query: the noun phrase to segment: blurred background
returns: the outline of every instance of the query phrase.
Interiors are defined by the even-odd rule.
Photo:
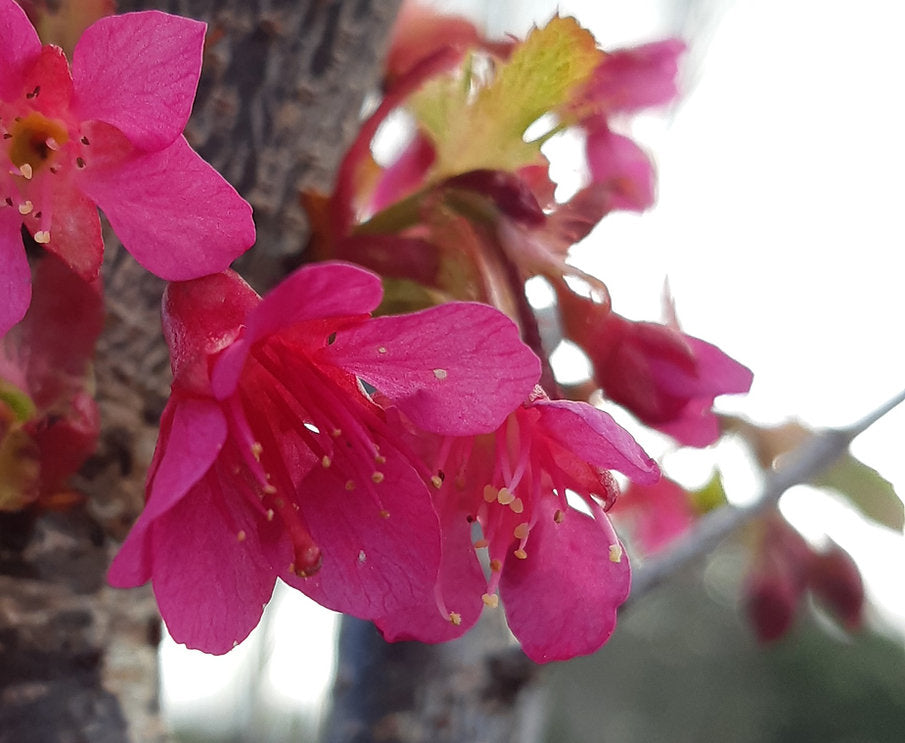
[[[633,118],[631,133],[655,158],[659,174],[658,206],[643,215],[611,214],[574,252],[574,261],[608,283],[616,311],[634,320],[662,320],[661,298],[667,277],[684,332],[712,342],[756,372],[750,395],[718,400],[718,408],[769,425],[795,418],[815,428],[849,425],[905,388],[905,355],[899,323],[903,317],[901,204],[905,201],[905,113],[900,76],[905,68],[905,4],[895,0],[607,0],[460,2],[434,3],[468,16],[491,35],[523,34],[556,12],[577,16],[607,50],[677,35],[690,44],[681,73],[682,99],[670,109]],[[783,496],[782,511],[816,545],[829,536],[854,555],[864,573],[871,602],[866,630],[850,638],[811,606],[784,639],[767,647],[757,645],[740,611],[738,584],[746,566],[744,548],[731,541],[708,560],[625,611],[614,638],[597,655],[549,668],[550,741],[810,741],[856,743],[905,739],[905,543],[902,534],[868,524],[840,499],[815,488],[797,487]],[[313,741],[334,665],[335,616],[292,591],[278,591],[260,627],[236,650],[220,659],[184,650],[165,639],[161,657],[164,711],[185,741]],[[702,452],[675,451],[663,437],[638,436],[671,476],[691,488],[703,484],[719,465],[731,500],[743,503],[757,495],[758,480],[740,445],[730,440]],[[854,441],[853,453],[903,492],[905,485],[905,410],[895,410]],[[557,374],[567,381],[582,378],[584,360],[566,346],[556,355]],[[567,164],[556,174],[565,190],[582,175]],[[548,145],[565,153],[577,143],[562,139]]]

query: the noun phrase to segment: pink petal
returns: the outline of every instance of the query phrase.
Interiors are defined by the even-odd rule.
[[[20,232],[22,220],[21,215],[14,209],[2,204],[0,208],[0,294],[6,299],[0,302],[0,339],[4,336],[10,329],[24,317],[31,300],[31,274]]]
[[[248,316],[246,331],[242,339],[226,350],[218,360],[212,374],[213,392],[220,399],[226,399],[235,388],[249,350],[254,341],[306,321],[366,315],[379,305],[382,295],[381,281],[377,276],[356,266],[337,262],[326,262],[302,267],[279,283]]]
[[[493,430],[526,398],[538,380],[541,368],[538,359],[520,339],[516,326],[500,312],[485,305],[455,302],[405,316],[381,317],[339,332],[334,343],[325,350],[325,356],[337,365],[361,377],[391,400],[422,429],[446,435],[472,435]]]
[[[40,87],[40,94],[31,99],[30,106],[51,118],[62,118],[68,110],[73,91],[69,63],[63,51],[59,47],[48,45],[41,48],[40,53],[26,72],[23,81],[23,91],[33,91]]]
[[[51,234],[51,241],[44,245],[45,249],[55,254],[84,280],[90,282],[97,278],[102,263],[104,247],[99,216],[95,204],[76,189],[70,181],[54,178],[51,182],[51,195],[53,214],[50,230]],[[29,225],[31,233],[40,228],[40,221]]]
[[[90,163],[83,172],[80,183],[84,192],[100,206],[127,250],[148,270],[167,280],[178,281],[195,278],[223,270],[255,241],[255,232],[250,207],[227,181],[194,152],[183,137],[179,137],[163,151],[148,154],[134,153],[116,166]]]
[[[612,197],[612,208],[642,211],[650,207],[654,202],[654,174],[652,165],[646,154],[629,138],[613,133],[604,123],[588,132],[586,142],[586,155],[590,172],[594,183],[607,185]]]
[[[644,552],[648,554],[658,551],[666,546],[688,530],[695,518],[686,492],[679,484],[663,476],[657,483],[648,485],[631,482],[620,497],[615,502],[609,514],[625,515],[632,523],[639,543]]]
[[[437,590],[442,597],[445,611],[458,615],[457,625],[442,614],[435,598],[431,595],[425,600],[404,610],[374,621],[387,641],[413,640],[432,643],[446,641],[462,635],[478,621],[484,605],[481,597],[485,591],[487,582],[473,546],[471,534],[471,525],[466,519],[466,513],[455,511],[442,519],[442,555]]]
[[[1,0],[0,5],[0,67],[0,100],[11,101],[23,93],[23,77],[27,68],[40,53],[42,45],[33,26],[20,6],[10,0]]]
[[[500,582],[501,597],[505,606],[508,624],[528,657],[539,663],[566,659],[594,652],[604,644],[615,628],[617,607],[628,597],[630,586],[630,569],[627,557],[623,555],[620,562],[610,560],[610,544],[600,525],[583,513],[569,508],[561,524],[554,523],[551,506],[546,508],[530,532],[526,560],[507,558]]]
[[[670,436],[684,446],[705,447],[716,442],[720,435],[720,426],[713,409],[713,397],[691,399],[676,415],[672,420],[648,424],[654,428]]]
[[[585,94],[608,114],[619,112],[626,113],[671,102],[677,95],[676,79],[679,59],[686,47],[683,41],[673,38],[612,52],[606,55],[596,70]]]
[[[211,357],[235,342],[245,325],[248,314],[261,300],[236,272],[226,271],[191,281],[170,283],[165,290],[162,305],[163,329],[170,351],[175,387],[183,391],[210,396],[209,362]]]
[[[699,339],[689,336],[685,336],[694,353],[698,367],[698,375],[702,383],[702,388],[705,384],[707,393],[716,395],[723,394],[745,393],[749,391],[753,381],[753,372],[726,354],[716,346]]]
[[[148,476],[148,499],[146,505],[112,564],[107,578],[112,586],[123,587],[140,585],[151,578],[152,559],[149,531],[155,522],[176,506],[202,478],[212,465],[226,439],[227,427],[225,417],[216,402],[200,399],[183,399],[173,397],[162,415],[160,437],[152,466]]]
[[[652,483],[660,478],[659,468],[629,433],[612,419],[609,414],[585,403],[563,400],[537,400],[531,406],[540,412],[542,428],[566,449],[589,464],[602,469],[615,469],[637,482]]]
[[[227,497],[208,477],[193,487],[190,497],[184,499],[154,524],[151,539],[153,555],[153,588],[161,614],[173,639],[190,647],[214,654],[225,653],[247,637],[258,623],[275,585],[275,571],[267,558],[263,543],[274,539],[274,534],[259,531],[260,520],[243,499]]]
[[[358,481],[352,491],[346,488],[348,473],[361,464],[377,469],[372,462],[354,463],[335,456],[330,468],[316,467],[300,485],[301,512],[314,540],[322,550],[323,561],[320,570],[310,578],[300,578],[291,574],[281,575],[284,580],[328,608],[366,619],[378,619],[403,615],[410,607],[422,605],[432,597],[440,562],[440,537],[438,521],[426,487],[404,458],[386,442],[378,442],[387,461],[378,467],[385,477],[379,484]]]
[[[72,67],[76,96],[76,113],[83,120],[99,119],[115,126],[139,149],[149,151],[161,150],[174,142],[182,132],[190,114],[201,69],[205,24],[192,20],[155,11],[146,11],[102,18],[85,30],[74,50]]]

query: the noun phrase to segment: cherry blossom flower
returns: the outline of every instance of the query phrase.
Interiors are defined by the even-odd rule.
[[[609,399],[625,407],[644,423],[671,436],[684,445],[702,447],[715,442],[720,434],[719,424],[712,408],[717,395],[748,392],[753,380],[752,372],[714,345],[684,333],[679,328],[671,302],[667,297],[669,324],[631,321],[611,311],[609,301],[596,302],[575,294],[563,283],[555,285],[565,334],[585,350],[593,366],[595,382]]]
[[[61,48],[42,44],[23,11],[13,0],[0,0],[0,215],[0,284],[7,299],[0,309],[0,335],[24,315],[31,297],[30,276],[20,233],[22,224],[37,243],[59,256],[88,282],[97,276],[104,248],[96,206],[101,208],[125,246],[144,267],[169,281],[189,279],[224,269],[255,240],[250,207],[225,180],[193,151],[182,134],[190,113],[200,73],[205,26],[198,22],[154,11],[102,18],[87,28],[75,48],[71,68]]]
[[[262,300],[236,275],[229,272],[168,286],[164,301],[164,326],[174,365],[173,393],[163,415],[160,438],[148,479],[148,503],[110,569],[110,582],[121,587],[152,581],[161,612],[175,640],[216,654],[227,651],[256,625],[278,577],[332,609],[376,621],[388,617],[433,594],[440,562],[440,529],[425,481],[427,468],[413,455],[359,380],[382,393],[423,429],[445,435],[469,435],[493,430],[532,388],[539,374],[539,361],[519,339],[514,324],[494,309],[478,304],[453,303],[408,316],[369,318],[381,299],[380,279],[360,268],[337,263],[311,265],[296,271]]]
[[[433,448],[435,499],[443,530],[443,560],[435,601],[376,622],[389,639],[443,640],[475,623],[483,605],[496,607],[501,596],[509,625],[528,657],[540,663],[594,652],[609,638],[616,624],[616,609],[629,596],[630,564],[605,512],[618,492],[609,469],[615,469],[644,483],[657,480],[660,471],[631,436],[606,413],[584,403],[549,399],[538,386],[527,402],[516,409],[494,433],[481,436],[437,439]],[[572,507],[567,500],[567,490],[579,496],[591,515]],[[486,550],[489,578],[485,577],[477,554]],[[459,628],[452,628],[443,620],[452,612]],[[481,535],[473,544],[472,525],[479,524]]]
[[[617,524],[623,524],[618,519],[623,518],[631,523],[633,532],[644,554],[652,554],[662,549],[687,531],[696,518],[694,507],[686,490],[676,482],[666,477],[662,477],[656,483],[646,484],[631,482],[614,505],[611,513],[617,520]]]

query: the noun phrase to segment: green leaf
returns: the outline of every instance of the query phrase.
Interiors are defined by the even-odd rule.
[[[702,487],[696,490],[691,490],[687,491],[690,500],[696,512],[701,515],[719,508],[727,504],[728,502],[722,480],[721,473],[717,470],[706,484]]]
[[[867,517],[894,530],[901,531],[905,525],[905,507],[891,484],[875,470],[859,460],[850,453],[845,453],[828,469],[812,481],[814,485],[830,488],[843,495]]]
[[[436,159],[432,175],[436,179],[476,169],[514,170],[539,161],[541,140],[525,142],[523,136],[528,127],[542,116],[568,103],[577,90],[587,81],[605,54],[596,45],[593,35],[573,19],[556,16],[543,28],[533,30],[522,44],[518,45],[508,61],[482,75],[470,66],[466,71],[464,78],[444,77],[426,84],[413,98],[411,107],[420,124],[434,142]]]

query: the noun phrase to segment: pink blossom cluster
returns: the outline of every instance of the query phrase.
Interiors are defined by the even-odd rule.
[[[720,435],[711,406],[717,395],[748,390],[752,374],[720,351],[671,325],[628,321],[612,312],[605,284],[567,265],[567,250],[611,210],[647,208],[653,201],[653,169],[643,150],[613,127],[613,119],[673,99],[680,43],[674,40],[600,56],[588,73],[551,112],[584,132],[589,182],[566,203],[556,202],[544,157],[510,169],[500,166],[431,175],[440,144],[420,130],[395,161],[378,169],[369,155],[373,136],[389,114],[474,52],[503,65],[520,45],[486,41],[466,22],[456,22],[453,33],[433,33],[445,20],[408,8],[399,23],[382,102],[348,153],[332,195],[305,199],[318,230],[314,263],[298,270],[261,298],[228,265],[255,241],[251,207],[189,145],[183,134],[200,74],[204,24],[154,11],[101,18],[84,31],[69,61],[57,46],[43,45],[17,3],[0,0],[0,283],[8,300],[0,307],[0,334],[5,335],[0,373],[15,390],[0,399],[0,439],[10,441],[13,430],[37,431],[55,406],[69,405],[59,436],[33,437],[51,491],[81,464],[98,432],[93,402],[83,400],[88,358],[99,328],[48,304],[46,293],[81,281],[100,302],[98,275],[103,253],[98,207],[139,264],[170,282],[163,297],[163,325],[174,377],[147,483],[145,507],[109,570],[110,583],[123,588],[151,582],[162,616],[176,641],[212,653],[226,653],[254,629],[278,579],[331,609],[372,620],[389,640],[444,641],[467,632],[485,608],[503,604],[510,628],[528,656],[541,663],[593,652],[609,638],[631,586],[630,560],[606,513],[619,495],[613,470],[642,487],[656,484],[660,468],[606,411],[566,396],[552,378],[523,289],[526,279],[542,275],[557,291],[563,332],[587,351],[604,395],[683,443],[703,447]],[[32,271],[23,242],[50,253]],[[71,325],[79,326],[73,344],[50,351]],[[579,295],[567,280],[579,277],[596,289]],[[405,315],[376,314],[388,305],[412,310]]]

